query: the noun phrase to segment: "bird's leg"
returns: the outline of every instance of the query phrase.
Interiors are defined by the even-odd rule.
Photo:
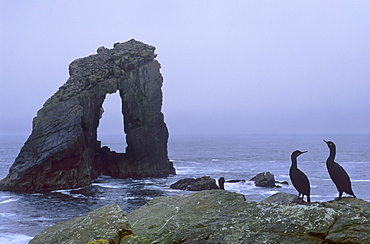
[[[295,203],[299,203],[297,204],[302,203],[303,199],[304,194],[303,196],[303,194],[299,193],[296,200],[292,201]],[[302,199],[301,196],[301,194],[302,195]]]
[[[307,201],[309,204],[311,202],[310,197],[311,196],[306,195]]]
[[[342,199],[342,196],[343,192],[339,192],[339,196],[333,200],[338,200]]]

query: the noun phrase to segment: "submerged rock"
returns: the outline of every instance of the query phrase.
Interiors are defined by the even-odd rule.
[[[293,243],[366,243],[370,238],[370,203],[354,198],[344,198],[337,202],[296,204],[282,203],[279,199],[286,198],[295,199],[295,195],[287,194],[276,196],[265,202],[247,202],[241,194],[225,191],[210,190],[179,196],[163,197],[155,198],[142,207],[130,213],[127,217],[133,225],[133,232],[144,243]]]
[[[70,244],[91,243],[137,243],[132,235],[131,226],[123,212],[117,204],[114,205],[106,206],[95,210],[89,213],[84,216],[60,223],[48,228],[43,231],[29,242],[31,244],[54,244],[56,243],[61,244],[66,243]]]
[[[155,47],[133,40],[123,43],[116,43],[112,49],[100,47],[97,54],[75,60],[69,66],[70,77],[53,96],[48,99],[34,118],[32,132],[12,165],[6,178],[0,181],[0,190],[21,191],[38,191],[80,187],[90,184],[92,180],[103,173],[115,177],[125,178],[132,177],[154,177],[165,176],[176,173],[173,164],[168,160],[167,149],[168,131],[161,112],[162,100],[162,93],[161,89],[163,81],[160,71],[160,65],[156,59]],[[97,129],[103,112],[102,107],[106,95],[119,91],[122,103],[122,113],[124,117],[124,129],[127,144],[126,153],[116,153],[101,147],[97,137]]]

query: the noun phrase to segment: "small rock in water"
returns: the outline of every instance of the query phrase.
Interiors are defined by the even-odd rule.
[[[186,179],[182,179],[170,185],[170,188],[174,189],[187,190],[189,186],[195,183],[195,179],[193,178],[184,178]]]
[[[230,183],[234,183],[241,182],[245,182],[245,180],[243,179],[241,180],[228,180],[225,182]]]
[[[210,176],[204,176],[196,179],[192,178],[188,178],[182,179],[170,185],[170,188],[175,189],[187,190],[192,191],[210,190],[213,189],[219,189],[219,188],[216,183],[216,179],[210,178]]]
[[[275,180],[274,175],[269,172],[262,172],[253,177],[250,181],[255,181],[255,185],[257,186],[266,187],[276,187],[275,182]]]

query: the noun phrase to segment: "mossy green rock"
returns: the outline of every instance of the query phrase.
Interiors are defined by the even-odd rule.
[[[84,216],[60,223],[46,229],[30,241],[30,244],[41,244],[39,243],[48,244],[65,244],[79,244],[92,242],[93,243],[105,243],[114,244],[123,243],[122,241],[131,237],[132,233],[131,226],[123,212],[117,204],[99,208],[89,213]]]
[[[326,207],[331,208],[338,212],[338,217],[336,221],[333,225],[328,232],[326,239],[331,241],[333,243],[370,243],[370,203],[366,201],[356,198],[344,198],[339,201],[327,202],[321,204]]]
[[[127,217],[132,225],[133,232],[144,243],[322,243],[326,242],[345,243],[366,243],[370,238],[369,217],[370,203],[357,199],[349,199],[345,198],[340,201],[331,203],[323,203],[287,204],[268,202],[251,202],[245,201],[244,196],[236,193],[219,190],[210,190],[180,196],[176,196],[155,198],[139,209],[130,213]]]
[[[67,221],[48,228],[32,239],[30,243],[108,243],[112,244],[137,243],[276,243],[370,243],[370,203],[356,198],[344,198],[339,201],[295,204],[296,196],[285,193],[278,193],[260,202],[248,202],[243,195],[222,190],[208,190],[180,196],[162,197],[155,198],[142,207],[130,213],[126,217],[118,205],[107,206],[95,210],[84,216]]]

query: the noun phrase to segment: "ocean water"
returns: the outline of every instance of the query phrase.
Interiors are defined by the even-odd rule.
[[[292,185],[284,185],[280,188],[268,188],[256,187],[253,182],[249,181],[253,176],[261,172],[268,171],[274,174],[277,181],[289,181],[290,153],[295,150],[307,150],[309,152],[298,157],[298,167],[305,172],[311,183],[311,201],[326,201],[334,199],[338,194],[334,185],[330,179],[326,169],[325,163],[329,150],[323,140],[332,140],[337,146],[337,154],[336,161],[342,165],[351,177],[353,189],[358,198],[370,201],[370,196],[367,190],[370,189],[370,135],[170,135],[168,147],[169,157],[174,163],[178,175],[161,178],[127,179],[116,179],[105,176],[101,176],[88,186],[77,189],[69,189],[54,191],[47,193],[22,193],[0,192],[0,243],[27,243],[34,236],[44,229],[57,223],[83,215],[96,208],[110,204],[118,203],[126,213],[138,208],[154,197],[175,195],[190,193],[185,191],[170,189],[170,184],[182,178],[208,176],[217,179],[222,176],[227,180],[245,179],[245,182],[225,183],[226,190],[240,193],[246,196],[247,201],[260,201],[277,192],[297,193]],[[20,149],[28,137],[24,136],[0,136],[0,178],[6,177],[9,168],[18,154]],[[118,152],[124,152],[124,138],[116,136],[100,136],[103,145],[107,145]]]

